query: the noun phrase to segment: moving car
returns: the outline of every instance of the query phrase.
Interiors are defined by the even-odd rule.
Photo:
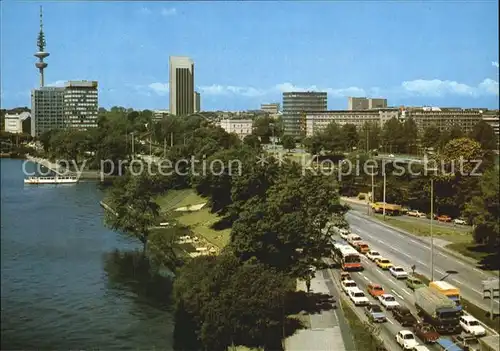
[[[370,283],[367,288],[368,293],[373,297],[377,297],[381,295],[385,294],[385,292],[382,286],[378,284],[376,284]]]
[[[374,250],[371,250],[367,252],[366,257],[372,261],[374,261],[378,258],[380,258],[382,257],[380,253],[379,252]]]
[[[394,318],[397,321],[403,326],[413,326],[417,323],[417,319],[416,318],[411,312],[408,308],[400,305],[401,306],[395,306],[391,311]]]
[[[342,272],[341,271],[340,276],[341,281],[348,280],[352,280],[350,273],[346,272]]]
[[[407,279],[406,282],[406,286],[411,289],[413,290],[417,289],[421,287],[425,287],[425,284],[418,278],[410,274]]]
[[[467,225],[467,224],[466,220],[459,218],[457,218],[453,220],[453,223],[459,225]]]
[[[410,350],[415,347],[419,345],[414,335],[411,331],[407,330],[402,330],[397,333],[396,338],[396,342],[405,350]]]
[[[389,271],[391,274],[393,276],[398,279],[406,279],[408,276],[408,274],[402,267],[398,266],[391,266],[393,267],[389,267]]]
[[[471,334],[477,337],[486,335],[486,331],[484,327],[480,324],[478,320],[470,315],[462,315],[459,321],[460,325],[464,331],[465,332],[469,334]]]
[[[431,351],[424,345],[417,345],[410,349],[412,351]]]
[[[352,233],[349,230],[345,229],[341,228],[343,229],[339,229],[339,234],[342,239],[347,240],[348,235]]]
[[[452,218],[446,215],[441,215],[437,217],[437,220],[441,222],[451,222]]]
[[[353,245],[355,249],[359,252],[363,254],[365,254],[370,250],[368,244],[362,241],[358,241],[353,244]]]
[[[424,213],[420,212],[417,210],[411,210],[407,212],[407,215],[413,217],[420,218],[424,218],[427,216]]]
[[[427,323],[416,323],[414,326],[414,334],[419,338],[425,343],[435,343],[440,337],[440,335],[433,326]]]
[[[460,333],[462,334],[452,336],[452,339],[454,343],[463,349],[469,351],[478,351],[482,350],[479,341],[475,335],[464,333]]]
[[[389,268],[393,266],[393,265],[390,260],[386,259],[388,258],[381,257],[377,259],[376,258],[376,262],[377,266],[384,270],[388,270]]]
[[[341,286],[343,291],[347,294],[348,294],[349,290],[356,288],[358,288],[356,282],[352,280],[345,280],[341,282]]]
[[[382,305],[384,307],[389,310],[394,308],[400,305],[392,295],[388,294],[385,294],[378,296],[378,299]]]
[[[364,306],[369,304],[369,300],[368,299],[363,292],[358,288],[352,288],[349,292],[349,297],[354,304],[354,305],[359,306]]]
[[[377,322],[384,322],[388,321],[380,306],[376,304],[370,303],[372,304],[368,304],[365,308],[365,313],[369,319],[370,321]]]

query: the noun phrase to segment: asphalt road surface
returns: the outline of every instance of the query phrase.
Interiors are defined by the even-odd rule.
[[[350,211],[346,216],[352,231],[359,235],[372,247],[378,250],[395,264],[403,266],[408,271],[412,265],[416,265],[416,272],[431,278],[431,252],[430,245],[413,239],[387,227],[355,211]],[[434,248],[434,280],[439,280],[446,275],[446,270],[456,270],[458,274],[451,275],[445,280],[460,288],[463,297],[489,312],[490,306],[490,301],[482,299],[482,281],[492,276],[491,275],[456,258],[448,255],[436,246]],[[498,298],[494,302],[498,311]]]

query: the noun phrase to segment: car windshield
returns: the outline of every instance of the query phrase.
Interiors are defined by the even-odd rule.
[[[377,286],[372,289],[374,290],[381,291],[384,289],[382,287],[378,286]]]
[[[391,262],[387,259],[384,259],[380,260],[380,262],[386,264],[386,263],[390,263]]]
[[[393,269],[395,270],[393,271],[400,272],[404,272],[404,269],[399,267],[397,267]]]
[[[395,301],[395,298],[391,296],[385,296],[384,299],[386,301]]]
[[[354,282],[347,282],[345,285],[348,287],[356,287],[356,283]]]
[[[376,305],[372,305],[371,307],[371,311],[375,313],[382,312],[382,310],[380,306]]]
[[[365,296],[363,292],[357,292],[353,294],[355,295],[353,296],[358,297],[364,297]]]
[[[376,251],[371,251],[371,255],[374,256],[379,256],[380,254]]]
[[[410,281],[414,284],[421,284],[423,283],[419,280],[417,279],[413,279]]]
[[[414,339],[413,335],[411,334],[405,334],[404,337],[404,339],[408,340],[413,339]]]

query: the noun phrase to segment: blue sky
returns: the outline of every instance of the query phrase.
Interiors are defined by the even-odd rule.
[[[417,1],[269,2],[101,2],[95,1],[69,2],[1,1],[1,59],[2,107],[30,106],[29,91],[38,85],[38,72],[34,66],[38,25],[39,4],[43,5],[47,50],[51,55],[47,58],[46,84],[58,84],[62,81],[74,79],[99,80],[99,105],[105,107],[117,105],[141,109],[168,109],[168,59],[171,54],[191,56],[195,62],[195,84],[201,95],[202,110],[230,110],[255,109],[265,102],[281,102],[282,91],[305,90],[327,91],[329,109],[347,108],[347,96],[385,96],[391,105],[424,105],[498,108],[498,1],[471,1]]]

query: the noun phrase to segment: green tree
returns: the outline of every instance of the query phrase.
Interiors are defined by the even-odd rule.
[[[259,138],[255,135],[247,135],[243,140],[244,144],[254,148],[260,148],[261,144]]]
[[[343,151],[344,144],[344,140],[342,135],[342,131],[339,125],[335,122],[331,122],[319,136],[322,144],[322,148],[331,152],[338,152]]]
[[[381,130],[379,124],[375,122],[365,122],[362,127],[359,134],[360,146],[367,152],[375,149],[379,149],[381,142]]]
[[[292,136],[288,135],[286,135],[282,137],[281,140],[283,147],[289,151],[295,148],[295,140]]]
[[[393,117],[388,121],[384,124],[382,131],[382,139],[386,152],[397,153],[404,152],[407,144],[405,137],[405,133],[403,125],[399,120]]]
[[[403,124],[404,138],[406,141],[405,149],[404,152],[407,153],[412,154],[416,154],[417,152],[418,129],[415,120],[411,117],[407,118]]]
[[[472,131],[470,132],[469,137],[479,142],[484,150],[496,150],[498,147],[497,141],[497,137],[495,134],[494,130],[491,125],[484,121],[480,121],[474,126]]]
[[[441,135],[440,129],[436,126],[430,126],[426,128],[425,128],[422,139],[422,143],[424,147],[437,149],[439,145],[440,141]]]
[[[464,134],[462,130],[459,125],[455,124],[454,124],[451,129],[443,131],[441,134],[439,143],[440,147],[444,147],[446,144],[452,140],[462,138],[464,137]]]
[[[348,123],[348,124],[343,125],[341,129],[342,139],[343,137],[344,150],[349,151],[349,152],[353,150],[353,147],[357,146],[359,141],[359,136],[355,125],[353,124]]]
[[[269,143],[270,139],[272,135],[274,126],[272,127],[271,128],[271,123],[273,122],[269,117],[266,116],[255,119],[253,126],[253,134],[258,136],[260,138],[261,142],[265,144]]]
[[[303,141],[303,145],[304,145],[306,151],[313,155],[318,155],[321,151],[323,147],[323,144],[320,136],[318,135],[313,135],[313,136],[305,138]]]
[[[159,214],[159,205],[151,198],[153,197],[151,180],[144,173],[139,176],[130,176],[117,178],[113,184],[106,201],[114,211],[105,211],[105,224],[114,230],[118,230],[130,235],[140,240],[143,244],[143,250],[144,254],[146,251],[150,229],[155,223]]]
[[[488,170],[482,177],[480,183],[480,194],[472,198],[465,206],[464,215],[472,222],[475,227],[473,233],[474,239],[476,243],[490,245],[494,248],[498,248],[500,244],[500,231],[499,224],[500,206],[498,194],[499,194],[499,170],[497,166]]]

